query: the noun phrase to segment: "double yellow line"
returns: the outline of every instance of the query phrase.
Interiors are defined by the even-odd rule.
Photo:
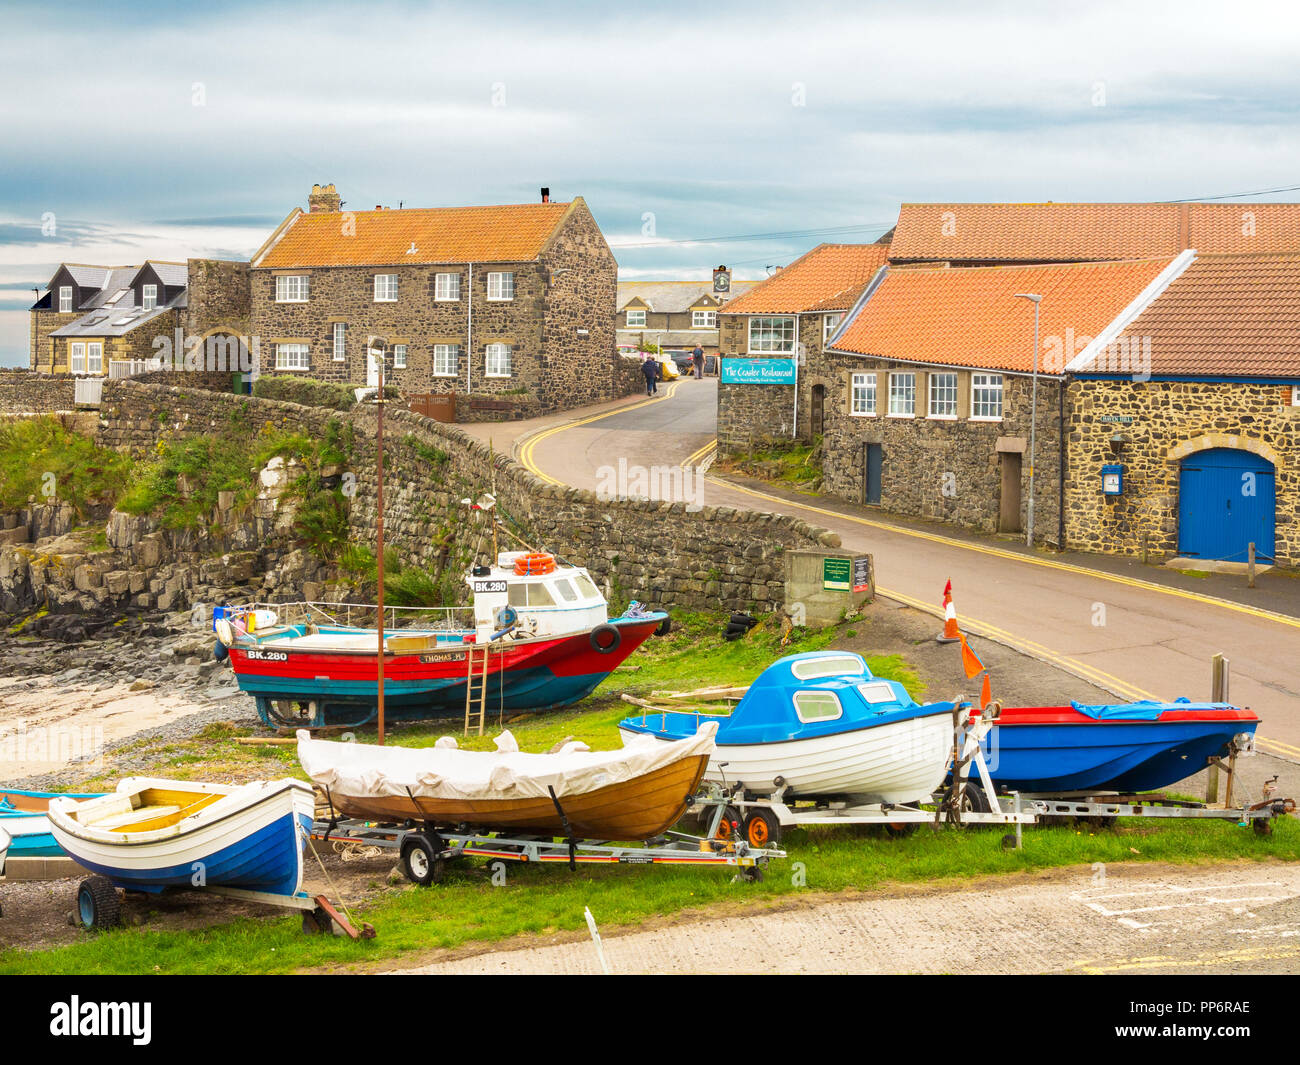
[[[716,449],[717,442],[714,438],[681,461],[680,466],[684,468],[690,468],[702,462],[708,453],[712,450]]]
[[[538,432],[526,438],[519,449],[518,460],[528,471],[547,483],[567,488],[567,484],[543,472],[537,464],[534,455],[535,447],[544,440],[563,431],[578,427],[610,417],[670,399],[681,382],[675,381],[667,386],[661,395],[580,419],[566,422]]]

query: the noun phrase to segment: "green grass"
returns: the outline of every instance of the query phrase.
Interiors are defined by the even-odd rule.
[[[82,517],[88,504],[113,500],[129,481],[133,464],[129,457],[99,447],[90,439],[68,429],[55,417],[14,420],[0,426],[0,510],[14,510],[27,506],[29,497],[35,497],[38,502],[69,502]]]

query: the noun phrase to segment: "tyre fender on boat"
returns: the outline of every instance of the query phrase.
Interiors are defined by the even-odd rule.
[[[621,633],[617,627],[607,623],[596,626],[589,634],[589,641],[593,650],[604,655],[616,650],[621,644]]]
[[[216,661],[221,662],[225,661],[229,655],[226,645],[218,640],[213,647],[213,657]]]

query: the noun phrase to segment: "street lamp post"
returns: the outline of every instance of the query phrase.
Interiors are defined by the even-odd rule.
[[[1033,370],[1031,392],[1031,414],[1030,439],[1029,484],[1026,542],[1028,547],[1032,548],[1034,540],[1035,484],[1036,433],[1036,415],[1039,361],[1039,330],[1041,294],[1017,293],[1015,298],[1023,298],[1031,301],[1034,306],[1034,325]]]
[[[378,369],[377,416],[377,446],[376,463],[377,485],[376,537],[378,594],[377,611],[378,615],[377,640],[377,703],[378,745],[385,745],[384,674],[385,635],[384,602],[383,447],[384,375],[387,341],[380,337],[371,337],[367,346],[368,355],[376,361]]]

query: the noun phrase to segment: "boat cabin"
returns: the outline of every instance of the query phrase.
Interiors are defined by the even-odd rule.
[[[475,630],[478,639],[485,639],[510,627],[542,636],[556,636],[589,630],[608,621],[608,604],[586,569],[559,562],[548,554],[512,551],[499,553],[495,566],[476,566],[466,579],[473,594]]]

